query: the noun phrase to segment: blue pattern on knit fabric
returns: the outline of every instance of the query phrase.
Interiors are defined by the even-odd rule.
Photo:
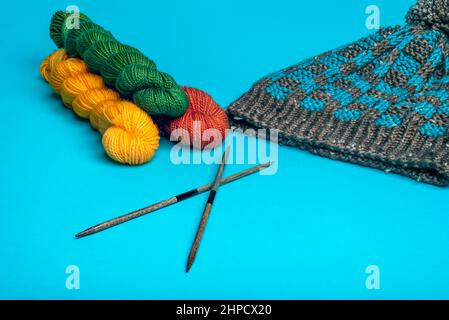
[[[348,62],[348,59],[347,58],[340,55],[334,53],[334,54],[329,55],[322,58],[320,61],[322,63],[329,67],[334,68],[342,66],[344,63]]]
[[[425,40],[430,46],[435,46],[438,40],[441,36],[443,36],[440,31],[434,30],[428,30],[419,35],[418,38],[419,39]]]
[[[432,123],[427,123],[423,125],[422,124],[420,131],[422,135],[435,138],[442,136],[444,136],[447,130],[445,127],[439,126]]]
[[[322,100],[315,99],[308,97],[307,97],[300,102],[300,106],[310,111],[322,111],[325,107],[326,106],[325,102],[321,101]]]
[[[286,75],[283,70],[281,70],[279,71],[274,73],[268,76],[270,77],[272,81],[276,81],[282,79]]]
[[[383,127],[391,128],[396,127],[402,124],[403,119],[399,116],[395,115],[391,115],[383,114],[376,120],[376,124],[380,126],[385,126]]]
[[[401,53],[397,60],[394,62],[393,67],[394,70],[399,72],[409,78],[414,76],[420,66],[420,65],[415,59],[408,55],[403,52],[401,52]]]
[[[334,100],[338,102],[343,106],[345,106],[349,104],[353,101],[353,98],[351,94],[344,90],[340,88],[338,88],[331,84],[327,84],[322,87],[322,88],[325,92],[330,94],[333,98]]]
[[[350,110],[346,108],[342,108],[335,111],[334,114],[337,119],[344,121],[349,121],[358,120],[362,115],[362,111],[358,110]]]
[[[317,57],[312,57],[302,61],[291,67],[270,74],[266,77],[269,78],[273,81],[277,81],[285,77],[289,77],[293,73],[298,72],[296,71],[300,70],[308,71],[303,69],[314,64],[318,61],[324,64],[328,65],[331,61],[335,61],[342,62],[347,61],[347,58],[341,55],[341,51],[347,49],[346,45],[324,53],[319,56],[321,60],[317,60]],[[354,47],[358,47],[362,49],[367,50],[373,46],[380,41],[384,40],[384,36],[379,33],[375,33],[361,39],[350,45]],[[339,68],[343,63],[339,63],[333,66]],[[300,81],[305,79],[297,79]]]
[[[386,93],[392,96],[396,96],[398,101],[399,101],[405,98],[410,94],[407,90],[400,87],[396,87],[389,84],[382,80],[376,85],[376,90]]]
[[[449,104],[445,104],[441,106],[438,109],[437,113],[442,115],[445,116],[449,116]]]
[[[307,70],[302,69],[298,69],[288,74],[288,77],[294,80],[303,82],[306,81],[312,81],[314,77],[314,74],[311,72]]]
[[[306,94],[310,94],[318,89],[318,85],[313,81],[309,81],[309,82],[300,83],[299,86],[299,88],[303,90]]]
[[[361,119],[366,110],[375,109],[379,115],[375,120],[376,125],[391,129],[403,125],[403,115],[391,114],[389,110],[401,110],[428,120],[420,127],[420,132],[423,136],[435,138],[444,135],[447,131],[448,123],[435,122],[433,117],[449,115],[449,96],[448,91],[437,86],[449,83],[449,57],[444,57],[440,43],[449,42],[446,36],[440,30],[416,30],[413,26],[407,25],[386,33],[378,32],[351,44],[325,53],[317,57],[311,58],[269,76],[272,82],[264,90],[278,100],[284,100],[296,90],[292,86],[286,87],[280,83],[296,83],[297,89],[308,95],[298,102],[298,106],[312,112],[322,112],[332,105],[334,117],[341,121],[356,121]],[[418,61],[408,50],[408,46],[416,46],[415,41],[424,41],[432,50],[425,60]],[[430,96],[441,101],[439,107],[428,101]],[[375,53],[378,44],[389,45],[382,51]],[[315,98],[324,94],[331,103]],[[370,76],[361,71],[367,67],[371,68]],[[435,75],[437,69],[444,69],[440,76]],[[393,78],[393,82],[385,81]],[[313,95],[314,91],[321,94]],[[287,77],[290,81],[283,81]]]
[[[288,96],[292,91],[292,90],[284,86],[282,86],[275,82],[271,83],[266,89],[266,92],[270,94],[275,98],[279,100],[283,100],[288,97]]]
[[[352,74],[344,78],[349,81],[351,81],[354,85],[354,87],[358,89],[361,93],[365,93],[371,88],[371,84],[367,81],[364,80],[359,74],[355,73]]]
[[[445,102],[449,99],[449,95],[448,91],[445,90],[440,88],[434,88],[430,90],[425,92],[421,92],[416,96],[422,96],[426,95],[427,96],[431,96],[436,97],[440,99],[440,101]]]
[[[431,58],[430,56],[429,62],[431,62],[433,67],[435,68],[441,63],[441,59],[443,56],[443,51],[439,48],[435,48],[434,53],[433,51]]]
[[[423,103],[418,103],[414,108],[415,112],[424,116],[425,118],[430,119],[433,117],[436,112],[436,110],[434,106],[426,102],[421,102]]]

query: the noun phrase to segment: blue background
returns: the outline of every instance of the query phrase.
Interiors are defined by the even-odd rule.
[[[273,176],[253,176],[220,189],[197,259],[190,273],[184,274],[185,263],[207,195],[203,195],[91,237],[75,241],[74,234],[96,223],[166,198],[212,180],[216,171],[215,165],[173,165],[168,158],[172,143],[164,141],[152,163],[138,167],[121,166],[107,159],[102,148],[99,135],[65,108],[39,74],[39,63],[55,48],[48,35],[49,20],[53,12],[73,3],[125,43],[135,46],[156,61],[160,69],[170,73],[182,84],[201,88],[209,93],[225,108],[262,76],[324,51],[356,40],[370,33],[365,26],[365,7],[373,3],[381,7],[381,25],[401,24],[413,0],[391,1],[384,0],[306,1],[291,0],[255,1],[80,1],[42,1],[9,1],[2,4],[1,50],[2,74],[0,78],[2,122],[0,126],[0,298],[117,298],[288,299],[317,298],[332,299],[449,298],[449,189],[430,186],[400,176],[314,156],[294,148],[279,147],[279,172]],[[367,290],[365,268],[373,263],[381,269],[381,290]],[[65,268],[72,264],[79,266],[81,274],[81,290],[67,290]],[[245,169],[248,165],[229,165],[226,175]]]

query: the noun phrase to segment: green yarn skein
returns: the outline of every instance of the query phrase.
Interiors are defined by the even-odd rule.
[[[72,15],[62,11],[58,11],[53,15],[50,25],[50,36],[58,48],[65,48],[68,55],[81,57],[86,63],[90,71],[100,74],[108,86],[115,88],[123,95],[132,98],[136,104],[151,115],[159,114],[174,117],[184,114],[188,106],[188,97],[169,74],[158,71],[154,62],[135,48],[118,42],[109,31],[94,23],[84,14],[79,14],[79,28],[67,28],[66,20]]]

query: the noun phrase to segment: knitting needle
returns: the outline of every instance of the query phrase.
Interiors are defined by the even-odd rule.
[[[143,208],[121,216],[111,219],[87,229],[75,235],[75,237],[80,238],[100,232],[118,225],[128,221],[142,216],[190,198],[210,190],[212,186],[212,182],[211,184],[207,184],[197,188],[167,199]],[[225,185],[263,170],[271,166],[274,162],[268,162],[270,163],[261,164],[224,178],[220,183],[220,185]]]
[[[220,186],[220,183],[229,154],[229,146],[224,153],[222,159],[221,163],[218,170],[207,200],[196,235],[192,246],[190,251],[186,268],[186,273],[188,273],[193,263],[200,245],[203,234],[214,202],[217,191]]]

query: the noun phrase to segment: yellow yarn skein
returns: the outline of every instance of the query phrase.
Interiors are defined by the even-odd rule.
[[[106,87],[101,77],[88,72],[87,66],[82,60],[68,57],[64,49],[60,49],[45,58],[40,67],[40,74],[61,97],[65,106],[72,109],[79,116],[90,120],[91,125],[103,135],[102,142],[105,150],[109,157],[120,163],[135,165],[146,163],[151,160],[159,146],[159,131],[149,115],[134,104],[126,100],[122,100],[117,92]]]

